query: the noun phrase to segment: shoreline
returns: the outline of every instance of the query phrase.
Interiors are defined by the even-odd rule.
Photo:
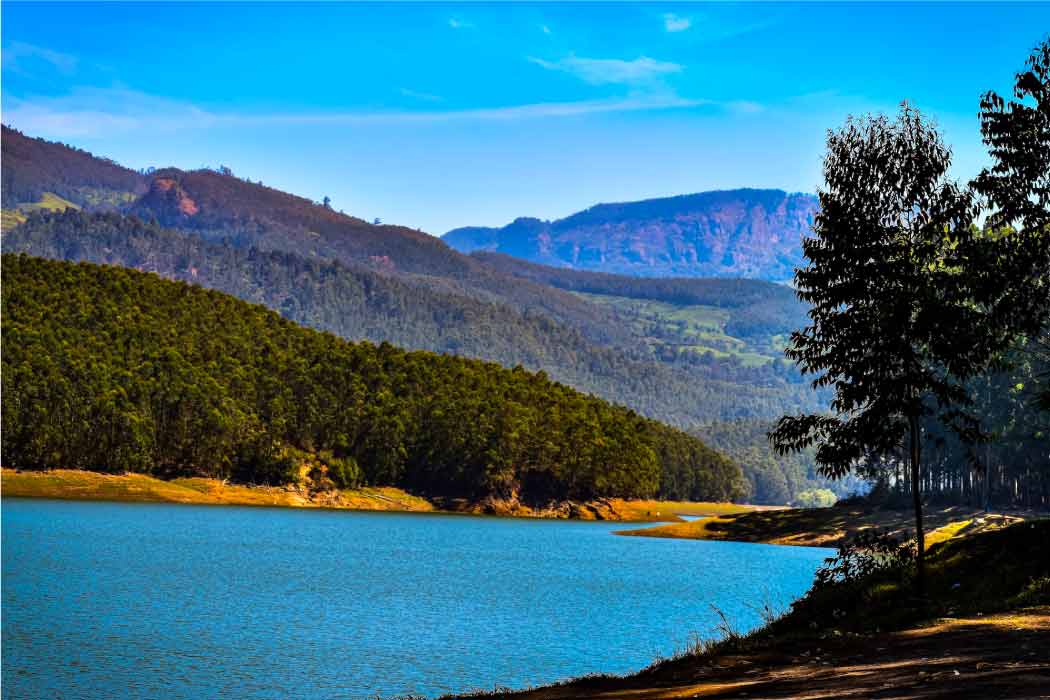
[[[761,510],[614,532],[620,536],[747,542],[792,546],[823,547],[834,548],[864,530],[875,529],[899,538],[911,538],[914,527],[914,515],[910,510],[851,503],[845,503],[826,508]],[[1033,511],[1016,510],[990,511],[964,506],[928,507],[924,510],[927,547],[958,535],[974,534],[989,529],[999,528],[1031,518],[1047,516]]]
[[[679,515],[713,517],[778,507],[714,503],[646,500],[600,499],[584,502],[560,501],[541,508],[533,508],[514,500],[486,499],[476,503],[462,499],[435,499],[414,495],[396,487],[366,487],[349,490],[312,491],[300,485],[268,486],[233,484],[216,479],[193,477],[164,480],[141,474],[111,474],[81,470],[57,470],[39,471],[17,470],[5,467],[0,470],[0,495],[5,497],[100,501],[304,508],[340,510],[437,513],[544,519],[598,520],[631,523],[663,522],[685,523]]]

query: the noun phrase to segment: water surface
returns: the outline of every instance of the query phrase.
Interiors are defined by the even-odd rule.
[[[717,605],[741,631],[761,623],[757,608],[765,602],[783,606],[806,591],[827,549],[612,536],[623,524],[338,511],[4,499],[2,506],[2,685],[4,698],[267,698],[368,698],[544,683],[592,672],[627,673],[683,646],[693,632],[709,637],[718,619],[711,606]]]

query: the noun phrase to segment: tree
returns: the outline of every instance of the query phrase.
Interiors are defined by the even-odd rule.
[[[803,250],[809,264],[794,275],[800,299],[812,303],[811,325],[794,333],[787,353],[805,374],[815,374],[814,387],[833,386],[832,415],[783,416],[769,436],[778,454],[817,445],[816,460],[823,475],[837,479],[845,475],[868,451],[889,452],[908,434],[919,562],[918,585],[922,591],[924,538],[920,486],[921,450],[920,423],[938,405],[952,405],[960,396],[949,369],[955,348],[937,342],[945,322],[966,315],[962,300],[950,297],[955,284],[943,285],[942,278],[955,274],[951,261],[960,236],[969,230],[973,215],[969,195],[947,180],[951,152],[918,111],[904,104],[895,122],[881,116],[849,119],[842,130],[829,133],[824,168],[826,188],[819,192],[821,210],[814,222],[814,237],[804,241]]]
[[[923,425],[931,416],[968,438],[975,420],[966,410],[971,403],[965,383],[992,368],[1020,335],[1035,333],[1045,320],[1048,279],[1047,184],[1047,78],[1050,53],[1045,44],[1030,60],[1031,71],[1019,74],[1015,95],[1037,97],[1036,109],[1012,104],[1008,110],[991,92],[982,102],[982,131],[997,164],[972,186],[986,201],[946,179],[952,155],[934,128],[906,103],[894,123],[881,116],[850,119],[842,130],[829,133],[824,170],[826,183],[812,237],[802,244],[808,263],[795,277],[799,298],[812,303],[811,325],[793,334],[788,354],[805,374],[815,374],[814,387],[833,386],[832,415],[783,416],[769,436],[778,454],[817,444],[816,461],[825,476],[840,478],[864,457],[889,454],[900,448],[907,433],[912,495],[916,522],[918,593],[924,593],[925,562],[921,483]],[[984,231],[971,224],[978,218],[980,202],[997,207]],[[1000,227],[1021,221],[1017,231]]]
[[[326,209],[331,209],[331,202],[330,198],[326,195],[323,199],[322,206]]]
[[[1050,309],[1050,250],[1050,104],[1050,39],[1043,41],[1029,56],[1026,69],[1015,76],[1014,99],[1008,102],[991,90],[983,96],[980,106],[981,133],[994,164],[985,170],[973,181],[973,189],[982,197],[985,208],[990,210],[987,226],[1013,229],[1011,234],[1000,245],[1010,246],[1009,255],[989,259],[1011,264],[1013,269],[1007,271],[1012,277],[1029,276],[1029,284],[1020,287],[1018,296],[1002,311],[1015,313],[1020,319],[1045,319]],[[1040,404],[1050,410],[1050,387],[1037,397]]]

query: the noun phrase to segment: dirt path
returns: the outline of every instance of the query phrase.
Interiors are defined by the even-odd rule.
[[[801,643],[797,640],[768,650],[709,658],[701,657],[676,660],[630,678],[585,680],[562,686],[500,696],[525,700],[599,699],[606,700],[660,700],[674,698],[724,699],[728,698],[820,700],[842,698],[900,700],[962,699],[970,700],[1050,698],[1050,606],[1017,613],[947,620],[917,629],[862,638],[839,638]]]

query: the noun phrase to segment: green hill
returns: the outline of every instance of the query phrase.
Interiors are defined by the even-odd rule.
[[[133,471],[162,476],[204,475],[256,483],[281,483],[293,479],[304,453],[321,462],[336,485],[396,485],[418,493],[471,498],[517,494],[525,501],[610,496],[721,500],[741,495],[740,469],[693,437],[524,370],[509,370],[490,363],[347,341],[300,327],[270,311],[215,292],[126,269],[7,255],[3,256],[3,464],[16,468],[66,467],[106,471]]]

